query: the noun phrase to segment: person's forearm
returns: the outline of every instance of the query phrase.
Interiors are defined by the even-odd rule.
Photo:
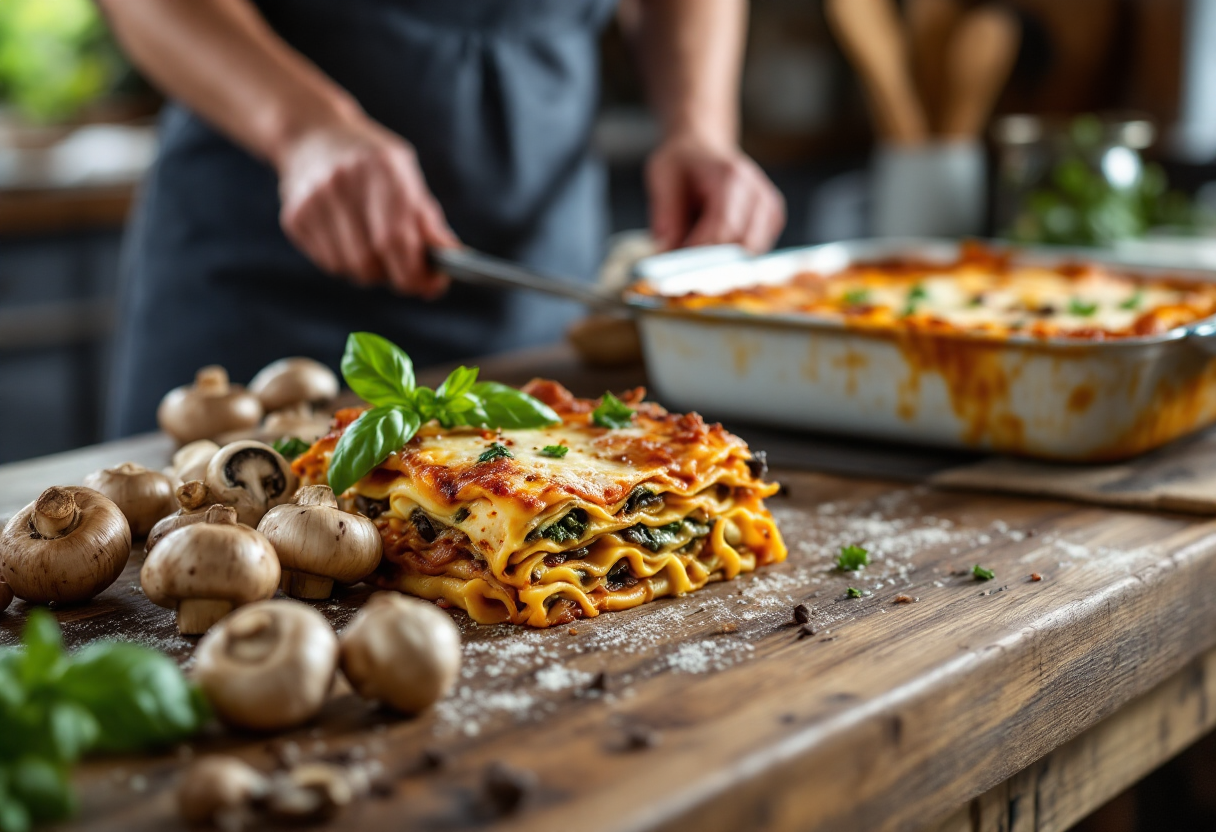
[[[747,23],[747,0],[638,0],[638,45],[649,94],[665,136],[689,134],[714,144],[735,143],[738,139],[739,80]]]
[[[361,109],[351,96],[275,34],[247,0],[99,0],[116,36],[139,69],[166,93],[178,99],[250,152],[276,165],[288,146],[311,128],[357,117]]]

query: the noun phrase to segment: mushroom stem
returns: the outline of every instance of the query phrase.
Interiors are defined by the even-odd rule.
[[[183,483],[176,491],[176,496],[181,508],[187,511],[194,511],[208,504],[209,495],[207,487],[202,480],[193,480]]]
[[[205,633],[212,626],[231,611],[234,606],[231,601],[206,599],[185,599],[180,602],[177,608],[177,621],[179,632],[184,635],[199,635]]]
[[[331,488],[327,485],[309,485],[299,489],[296,494],[295,501],[297,505],[320,505],[335,508],[339,506]]]
[[[217,365],[210,365],[197,370],[195,382],[197,388],[209,394],[222,395],[228,391],[230,385],[228,374],[224,367]]]
[[[300,599],[316,600],[328,598],[332,592],[334,579],[292,570],[283,570],[280,583],[280,587],[284,592],[292,597]]]
[[[45,539],[57,539],[66,535],[74,528],[78,521],[80,512],[74,497],[67,489],[52,487],[44,491],[36,501],[32,518],[32,523],[39,536]]]

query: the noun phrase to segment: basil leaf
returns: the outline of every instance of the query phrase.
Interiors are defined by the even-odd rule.
[[[36,609],[29,615],[23,632],[22,641],[25,651],[19,666],[22,680],[27,686],[47,683],[60,672],[64,658],[64,654],[60,629],[54,616],[45,609]]]
[[[419,414],[405,407],[376,407],[363,413],[343,434],[333,452],[328,473],[328,481],[335,494],[341,494],[413,438],[421,424]]]
[[[366,332],[356,332],[349,335],[341,364],[341,371],[349,387],[360,397],[371,404],[379,406],[410,403],[409,395],[415,386],[413,367],[409,356],[397,346],[381,336]]]
[[[279,453],[289,462],[293,461],[302,454],[309,450],[311,446],[298,437],[283,437],[272,442],[273,449]]]
[[[476,367],[471,368],[460,366],[452,371],[436,391],[437,398],[445,402],[459,398],[472,389],[476,381],[480,369]]]
[[[1097,302],[1086,301],[1076,298],[1070,299],[1068,310],[1071,315],[1083,317],[1088,317],[1094,315],[1099,307]]]
[[[515,388],[495,382],[477,382],[468,393],[479,402],[479,407],[456,415],[460,424],[509,429],[519,429],[538,428],[558,423],[562,420],[554,411],[542,402]],[[471,414],[485,417],[485,422],[473,421]]]
[[[592,412],[592,422],[597,426],[610,429],[619,429],[629,427],[634,417],[634,411],[611,393],[606,391],[600,405]]]
[[[559,444],[557,445],[549,445],[542,448],[540,452],[543,456],[560,459],[565,457],[570,450],[568,446]]]
[[[28,832],[33,823],[25,806],[18,800],[7,793],[7,788],[0,790],[0,829],[4,832]]]
[[[846,596],[849,598],[859,598],[863,597],[863,593],[859,590],[853,587],[848,587],[846,591]]]
[[[501,444],[497,443],[493,443],[489,448],[479,455],[477,462],[483,463],[499,459],[509,459],[514,458],[508,448]]]
[[[96,718],[100,728],[96,747],[109,751],[126,751],[164,744],[182,739],[196,732],[208,718],[207,712],[199,708],[200,700],[173,660],[158,652],[135,644],[102,642],[89,645],[75,654],[59,685],[62,694],[87,709]]]
[[[978,564],[973,566],[972,573],[977,580],[984,581],[995,579],[995,573],[993,570],[985,568]]]
[[[49,724],[48,739],[56,760],[61,763],[70,763],[76,760],[93,746],[101,732],[101,727],[93,714],[81,704],[70,701],[51,702],[47,713]]]
[[[71,816],[75,812],[76,803],[66,768],[57,765],[38,757],[28,755],[19,759],[11,770],[9,792],[24,805],[33,821],[39,823],[63,819]]]

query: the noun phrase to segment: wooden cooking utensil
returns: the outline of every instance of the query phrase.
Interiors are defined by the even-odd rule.
[[[987,5],[965,14],[957,26],[950,43],[947,57],[947,95],[941,130],[942,135],[951,138],[973,138],[980,135],[1013,67],[1021,37],[1020,22],[1010,10],[994,5]]]
[[[928,120],[933,127],[940,127],[943,113],[946,81],[946,55],[951,36],[963,12],[959,0],[907,0],[905,8],[910,58],[914,81]]]
[[[825,11],[829,22],[842,46],[862,78],[882,138],[894,143],[908,144],[924,142],[929,134],[924,113],[913,86],[908,66],[907,47],[899,18],[891,0],[827,0]]]

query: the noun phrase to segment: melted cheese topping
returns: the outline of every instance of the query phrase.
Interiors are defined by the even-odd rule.
[[[611,430],[595,426],[590,419],[595,402],[575,398],[556,383],[537,381],[524,388],[559,412],[561,424],[537,430],[444,429],[433,423],[338,499],[346,510],[370,510],[385,542],[385,558],[373,579],[376,584],[459,606],[481,623],[515,622],[542,627],[641,603],[662,595],[682,593],[786,557],[785,546],[762,500],[779,488],[753,475],[751,454],[743,441],[694,414],[670,414],[655,404],[639,403],[641,390],[626,398],[637,406],[633,426]],[[362,411],[351,409],[337,413],[335,429],[294,462],[295,469],[305,484],[324,482],[331,454],[343,432]],[[512,458],[480,459],[495,443],[508,449]],[[542,449],[558,444],[570,449],[559,459],[545,454]]]
[[[1014,264],[1009,258],[970,246],[956,264],[946,266],[911,263],[858,264],[830,276],[803,273],[782,284],[748,287],[717,295],[692,294],[668,299],[669,306],[690,309],[732,308],[752,314],[794,314],[841,319],[856,326],[890,329],[900,328],[963,332],[1000,337],[1014,334],[1099,340],[1157,334],[1216,314],[1216,285],[1177,280],[1140,278],[1097,264],[1046,267]],[[643,284],[637,290],[654,296],[658,291]]]

